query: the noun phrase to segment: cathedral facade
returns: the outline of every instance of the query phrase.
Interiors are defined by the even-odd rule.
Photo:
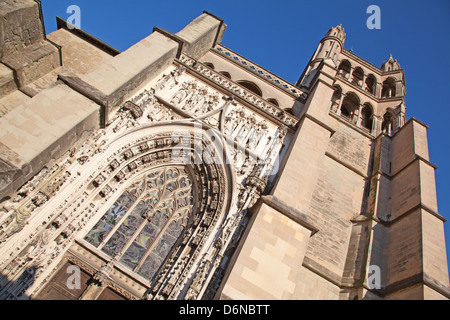
[[[226,27],[225,21],[206,11],[176,34],[156,27],[149,36],[122,52],[58,18],[58,30],[46,35],[39,0],[5,1],[0,2],[0,212],[0,299],[138,300],[283,299],[449,299],[450,293],[443,223],[445,219],[438,213],[434,172],[436,168],[428,159],[427,125],[414,118],[406,119],[404,71],[392,56],[378,68],[344,48],[346,33],[341,24],[328,30],[296,84],[290,83],[221,44]]]

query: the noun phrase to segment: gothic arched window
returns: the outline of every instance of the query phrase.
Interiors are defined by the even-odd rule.
[[[373,121],[373,109],[370,104],[366,103],[362,109],[361,112],[361,127],[365,128],[370,132],[372,131]]]
[[[364,73],[363,69],[360,67],[356,67],[353,72],[352,75],[352,83],[360,87],[362,87],[363,83]]]
[[[84,239],[103,252],[121,263],[148,280],[152,279],[170,253],[175,244],[191,221],[193,202],[193,193],[191,179],[183,166],[159,167],[146,173],[137,180],[130,184],[106,212],[100,220],[88,233]]]
[[[238,84],[244,87],[261,97],[262,97],[262,92],[260,88],[254,83],[249,81],[247,81],[241,80],[243,81],[237,81]]]
[[[343,102],[341,108],[341,115],[343,115],[348,118],[348,120],[352,122],[352,123],[356,123],[355,115],[358,113],[356,112],[359,108],[359,98],[353,93],[347,93],[343,100]]]
[[[220,71],[219,73],[228,78],[231,79],[231,76],[228,72],[224,71]]]
[[[374,75],[370,74],[369,74],[366,79],[365,84],[365,91],[371,93],[369,94],[375,95],[376,89],[377,80]]]
[[[383,83],[381,97],[384,98],[394,97],[396,96],[396,92],[395,79],[391,78],[387,78]]]
[[[383,117],[382,128],[382,132],[385,133],[390,136],[392,135],[394,128],[394,118],[393,113],[391,110],[387,110]]]
[[[347,78],[350,73],[351,69],[351,65],[349,61],[347,60],[343,60],[340,64],[338,68],[338,73],[344,77],[345,78]]]
[[[273,98],[269,98],[268,100],[267,98],[267,101],[273,104],[274,104],[274,105],[279,107],[279,104],[277,100]]]
[[[203,64],[208,67],[212,69],[215,69],[214,65],[212,63],[208,62],[204,62]]]

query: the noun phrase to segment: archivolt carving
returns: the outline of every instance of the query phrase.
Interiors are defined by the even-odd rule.
[[[226,77],[205,66],[191,58],[185,55],[182,55],[179,61],[187,67],[197,71],[202,75],[230,91],[239,96],[259,109],[263,112],[282,121],[287,126],[294,127],[298,121],[295,117],[286,113],[281,109],[275,106],[240,86],[234,83]]]
[[[19,264],[13,261],[5,268],[11,276],[17,275],[28,266],[31,259],[40,271],[35,277],[39,276],[54,259],[89,222],[92,226],[91,220],[98,216],[105,207],[135,175],[148,175],[157,173],[154,168],[161,167],[161,173],[168,174],[170,169],[174,175],[176,171],[186,182],[190,180],[195,188],[195,202],[190,198],[180,197],[180,193],[185,189],[179,188],[170,192],[177,192],[177,197],[172,200],[173,209],[172,216],[180,214],[180,227],[185,229],[183,236],[176,241],[174,250],[168,259],[197,259],[207,237],[217,225],[218,221],[223,218],[224,213],[230,205],[233,192],[232,181],[229,181],[225,170],[230,171],[225,164],[215,163],[194,165],[194,145],[190,144],[192,164],[188,165],[181,163],[182,167],[172,163],[172,150],[181,140],[171,138],[173,129],[166,131],[159,131],[149,135],[142,135],[127,143],[129,139],[126,134],[122,139],[122,146],[112,151],[111,146],[107,147],[109,157],[105,154],[98,154],[98,158],[104,158],[108,162],[102,164],[92,158],[90,167],[97,170],[96,174],[90,174],[85,183],[81,183],[80,189],[85,189],[78,195],[76,203],[67,203],[59,213],[54,216],[41,233],[41,239],[25,248],[18,257],[24,257],[25,263]],[[156,189],[147,189],[156,191],[162,195],[161,202],[172,194],[163,194],[178,183],[180,187],[181,180],[173,181],[169,179]],[[181,202],[190,203],[191,209],[197,212],[189,224]],[[168,260],[163,256],[162,272],[158,277],[159,282],[174,278],[165,270],[170,267],[163,267]],[[179,272],[181,281],[186,279],[185,274],[189,269]],[[139,198],[140,201],[151,201],[154,197]],[[74,162],[77,167],[85,166],[89,163],[81,164]],[[185,266],[189,268],[195,265],[192,261]],[[202,152],[208,153],[209,149],[203,147]],[[155,284],[148,283],[151,288],[155,288]],[[139,262],[141,266],[145,263],[145,259]],[[164,294],[159,292],[155,297]],[[180,170],[186,170],[182,175]],[[60,249],[54,250],[57,245]]]
[[[299,98],[303,93],[300,89],[294,86],[288,82],[260,67],[249,60],[248,60],[219,44],[212,49],[218,53],[225,57],[230,61],[237,64],[241,67],[243,67],[252,72],[257,76],[275,85],[289,93],[294,95]]]
[[[75,146],[57,163],[48,167],[22,188],[14,199],[8,203],[8,214],[0,216],[0,241],[5,241],[1,249],[0,269],[5,276],[0,284],[0,298],[6,296],[13,298],[26,291],[26,295],[33,297],[51,276],[62,256],[76,240],[84,243],[100,256],[109,255],[111,267],[119,264],[126,268],[131,260],[120,260],[125,256],[132,257],[127,250],[133,246],[134,237],[129,239],[118,254],[110,250],[102,251],[120,228],[124,235],[124,223],[140,203],[155,200],[151,195],[137,196],[133,205],[112,228],[112,233],[98,244],[89,240],[89,232],[95,228],[105,214],[134,183],[144,182],[144,177],[153,174],[166,174],[173,169],[190,181],[190,199],[179,195],[171,199],[171,192],[184,192],[179,180],[165,179],[159,187],[144,187],[141,192],[157,192],[164,195],[166,188],[176,187],[158,201],[168,196],[167,201],[192,201],[186,213],[184,205],[174,205],[173,212],[166,205],[164,215],[169,221],[174,214],[179,214],[181,232],[151,275],[138,272],[152,254],[151,244],[128,272],[128,276],[135,277],[148,288],[144,298],[155,299],[200,298],[204,295],[211,295],[218,286],[223,270],[222,259],[230,255],[246,224],[245,210],[252,206],[263,191],[288,129],[282,126],[275,131],[266,121],[241,108],[231,97],[220,97],[217,92],[197,82],[181,80],[184,67],[179,67],[160,79],[153,88],[145,89],[125,104],[112,119],[107,128],[90,133],[83,142]],[[141,210],[141,223],[133,236],[145,229],[146,221],[150,224],[158,208],[154,207],[152,212]],[[180,88],[166,102],[157,94]],[[195,114],[203,123],[181,119],[190,113]],[[218,144],[202,138],[212,135],[218,139]],[[212,134],[204,135],[211,127],[218,128]],[[218,157],[225,149],[230,157]],[[137,185],[134,190],[138,194],[140,189]],[[175,130],[183,133],[174,135]]]
[[[210,113],[217,109],[220,101],[218,93],[213,91],[211,93],[207,86],[199,84],[196,80],[181,83],[180,90],[176,92],[169,102],[175,106],[186,112],[193,117],[199,118],[206,114]]]

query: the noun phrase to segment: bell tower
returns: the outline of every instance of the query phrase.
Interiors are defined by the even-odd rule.
[[[345,31],[341,24],[335,27],[331,27],[320,42],[307,67],[302,75],[296,85],[303,87],[309,87],[312,79],[316,73],[320,64],[325,60],[331,60],[336,67],[337,65],[339,56],[343,49],[345,41],[346,35]]]
[[[337,26],[330,28],[323,39],[320,42],[317,50],[315,54],[314,60],[319,59],[332,59],[335,64],[339,54],[344,46],[346,35],[345,31],[341,24]]]

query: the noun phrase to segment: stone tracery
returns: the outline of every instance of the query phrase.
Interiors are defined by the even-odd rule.
[[[5,241],[32,219],[32,225],[40,225],[25,239],[15,247],[8,248],[12,258],[2,262],[2,267],[14,280],[31,267],[34,271],[21,286],[1,291],[0,295],[15,299],[17,295],[13,292],[25,291],[32,296],[38,294],[61,262],[71,259],[82,265],[87,264],[71,257],[75,248],[83,248],[99,259],[109,257],[103,264],[109,272],[91,271],[109,287],[121,288],[113,274],[124,267],[129,269],[128,277],[147,281],[144,298],[151,299],[200,298],[207,290],[210,295],[218,280],[214,276],[224,271],[219,267],[226,252],[230,253],[247,221],[244,217],[247,208],[253,205],[263,190],[272,166],[272,157],[265,157],[264,163],[255,167],[256,154],[250,155],[249,148],[259,154],[279,148],[278,139],[271,139],[272,134],[278,132],[275,127],[226,96],[221,98],[218,92],[185,76],[185,67],[178,67],[162,78],[152,87],[146,88],[124,104],[112,119],[108,127],[93,134],[87,142],[73,148],[55,168],[42,173],[42,177],[16,203],[27,201],[36,209],[47,213],[38,218],[25,211],[21,225],[11,219],[8,233],[3,235]],[[202,138],[199,142],[192,131],[193,123],[179,122],[188,115],[198,117],[205,124],[222,131],[227,140],[218,145]],[[170,169],[191,183],[182,189],[180,180],[166,181],[159,187],[141,183],[143,178],[158,173],[168,173]],[[162,187],[170,189],[169,195],[177,194],[170,202],[174,207],[157,208],[150,206],[151,192],[164,194]],[[182,145],[186,162],[173,163],[173,149]],[[228,149],[231,162],[217,163],[219,148]],[[183,128],[190,132],[188,137],[174,137],[174,127]],[[73,183],[70,194],[65,191],[66,181]],[[173,92],[170,102],[163,100],[160,95],[166,95]],[[140,296],[122,290],[121,294],[130,297]],[[165,129],[160,125],[169,120],[172,127]],[[39,187],[48,180],[44,185],[53,187],[54,192]],[[195,157],[198,151],[203,162],[196,164]],[[158,211],[158,221],[166,220],[166,224],[155,223]],[[180,194],[190,189],[188,198]],[[163,231],[156,233],[157,225]],[[166,246],[157,246],[164,240]],[[252,173],[254,178],[246,178]],[[282,141],[285,134],[280,135]]]

